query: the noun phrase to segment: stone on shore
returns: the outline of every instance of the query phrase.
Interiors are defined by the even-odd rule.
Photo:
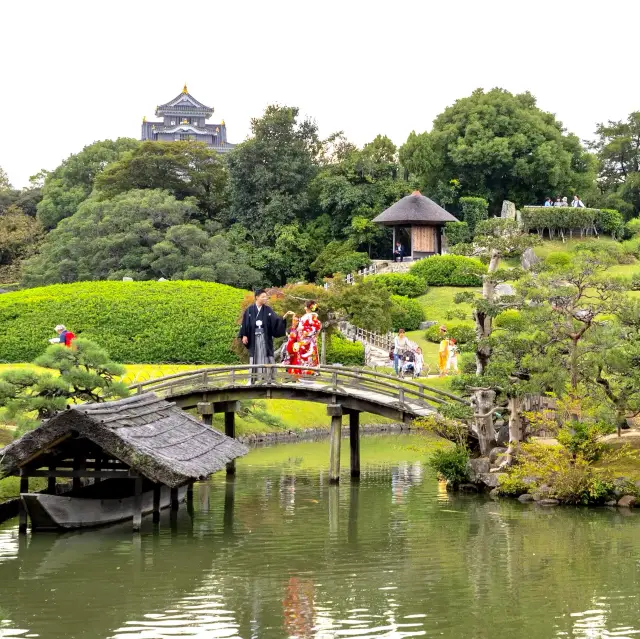
[[[470,459],[467,463],[467,470],[470,482],[477,483],[481,481],[480,476],[486,473],[487,475],[490,471],[490,463],[488,458],[484,457]]]
[[[521,503],[529,503],[534,501],[533,495],[526,493],[519,496],[518,499]]]
[[[541,261],[539,257],[534,252],[533,248],[529,247],[523,253],[521,257],[521,266],[523,270],[528,271],[534,266]]]
[[[507,452],[507,447],[495,447],[490,451],[489,456],[490,465],[493,466],[499,461],[499,458]]]
[[[624,495],[618,500],[617,504],[619,507],[632,508],[636,506],[638,502],[638,500],[635,496],[631,495]]]

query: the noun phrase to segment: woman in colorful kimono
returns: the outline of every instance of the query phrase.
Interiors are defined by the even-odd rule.
[[[317,305],[314,301],[310,301],[305,304],[305,313],[299,318],[294,316],[288,342],[286,347],[287,357],[286,363],[306,367],[317,367],[319,363],[317,340],[322,327],[317,312]],[[313,371],[296,368],[290,368],[288,372],[294,375],[314,375]]]

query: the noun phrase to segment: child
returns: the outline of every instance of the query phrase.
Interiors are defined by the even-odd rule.
[[[422,354],[422,350],[419,346],[416,350],[414,358],[414,377],[418,377],[421,375],[424,363],[424,359]]]
[[[453,368],[454,373],[457,374],[459,373],[458,367],[458,363],[457,359],[459,350],[457,346],[456,341],[453,337],[449,341],[449,346],[447,366],[447,373]]]

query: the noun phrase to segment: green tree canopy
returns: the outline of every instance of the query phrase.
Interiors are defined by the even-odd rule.
[[[422,182],[427,192],[436,193],[455,179],[459,181],[461,195],[481,196],[488,200],[492,212],[499,211],[503,200],[508,199],[520,205],[542,202],[545,196],[582,193],[594,183],[594,161],[575,135],[565,133],[561,123],[553,115],[538,108],[534,97],[528,92],[515,95],[497,88],[487,92],[479,88],[470,96],[458,100],[435,119],[432,130],[428,133],[417,134],[412,133],[400,152],[401,163]]]
[[[50,229],[55,227],[59,221],[74,214],[81,203],[88,198],[93,189],[95,179],[106,167],[110,163],[120,158],[122,154],[137,147],[139,142],[129,138],[118,138],[116,141],[108,140],[97,142],[87,146],[79,153],[71,155],[59,166],[45,177],[43,191],[43,199],[38,205],[37,211],[38,219],[45,228]]]

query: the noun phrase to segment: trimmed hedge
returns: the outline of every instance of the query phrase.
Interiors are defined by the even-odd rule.
[[[438,255],[418,260],[410,269],[410,274],[423,278],[428,286],[482,286],[482,277],[487,272],[487,268],[480,260],[460,255]]]
[[[594,229],[601,233],[609,234],[616,238],[622,238],[625,229],[623,216],[617,211],[609,209],[577,208],[569,207],[523,207],[521,212],[523,225],[526,231],[536,230],[541,237],[547,230],[548,234],[552,239],[555,235],[572,235],[575,231],[582,236],[592,234]]]
[[[449,246],[453,246],[457,244],[470,242],[471,237],[471,233],[467,222],[447,222],[444,228],[444,232]]]
[[[220,284],[194,281],[149,282],[111,282],[101,281],[47,286],[0,295],[0,360],[8,362],[31,362],[49,346],[47,340],[55,335],[52,328],[61,322],[75,333],[98,343],[106,349],[114,360],[124,363],[194,363],[231,364],[239,362],[230,345],[238,330],[237,322],[245,291]]]
[[[391,303],[392,301],[391,315],[392,327],[395,332],[402,328],[406,331],[418,330],[420,324],[424,319],[424,310],[422,306],[418,301],[397,295],[391,295]]]
[[[425,282],[422,278],[406,273],[387,273],[385,274],[373,275],[371,278],[375,285],[386,288],[392,294],[412,298],[424,295],[427,291],[427,286]]]
[[[354,342],[349,340],[337,333],[333,333],[328,340],[326,354],[326,358],[327,364],[333,364],[338,363],[347,366],[364,366],[365,360],[364,346],[359,342]]]

